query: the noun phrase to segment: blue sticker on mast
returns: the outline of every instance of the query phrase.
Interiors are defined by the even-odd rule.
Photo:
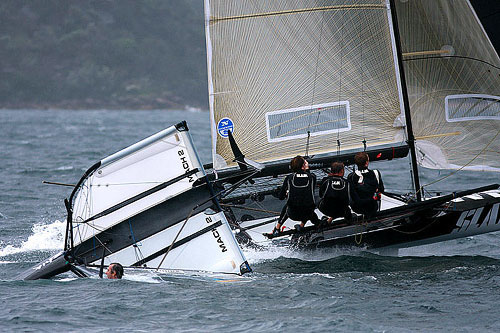
[[[234,126],[233,121],[229,118],[222,118],[218,123],[217,127],[217,131],[220,136],[224,138],[227,138],[228,136],[228,131],[231,131],[231,133],[234,133]]]

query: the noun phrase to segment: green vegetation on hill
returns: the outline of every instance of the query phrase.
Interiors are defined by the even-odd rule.
[[[114,108],[153,109],[182,108],[186,105],[208,109],[203,9],[203,0],[0,0],[0,108]],[[500,1],[484,0],[471,0],[492,41],[498,50],[500,42],[497,24],[500,13]]]
[[[203,20],[203,2],[199,0],[165,0],[75,1],[47,0],[39,1],[1,0],[0,5],[0,107],[123,108],[173,108],[188,105],[207,108],[207,88],[205,46]]]

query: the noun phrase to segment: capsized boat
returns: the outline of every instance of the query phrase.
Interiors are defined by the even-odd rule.
[[[251,270],[237,242],[210,184],[206,182],[196,182],[205,178],[205,172],[195,149],[186,123],[182,122],[153,135],[98,162],[88,169],[76,185],[65,203],[68,212],[64,247],[62,251],[21,274],[20,278],[27,280],[47,278],[69,271],[79,276],[86,276],[88,271],[99,270],[101,277],[104,269],[111,263],[117,262],[123,265],[126,271],[136,269],[153,269],[159,271],[189,271],[234,274],[241,275]]]
[[[372,162],[409,156],[412,165],[408,169],[414,189],[409,196],[384,196],[380,213],[369,219],[357,215],[354,226],[339,221],[333,226],[319,230],[310,227],[300,234],[293,230],[293,220],[285,223],[290,229],[280,234],[281,238],[288,237],[291,245],[309,247],[361,246],[375,249],[407,247],[500,230],[499,215],[500,193],[496,184],[449,195],[429,197],[425,190],[443,179],[421,184],[418,167],[452,170],[500,171],[500,60],[468,0],[403,1],[383,0],[265,1],[237,1],[205,0],[205,15],[213,160],[213,171],[208,177],[218,188],[225,188],[239,181],[247,181],[239,189],[224,196],[221,201],[227,217],[239,226],[242,241],[252,244],[264,242],[261,233],[271,231],[283,204],[274,197],[285,175],[289,173],[288,160],[297,155],[308,155],[311,168],[321,176],[324,168],[337,159],[351,166],[354,153],[366,150]]]

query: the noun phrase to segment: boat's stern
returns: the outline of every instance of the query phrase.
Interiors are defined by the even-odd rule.
[[[64,256],[64,252],[59,252],[53,256],[30,268],[19,275],[18,278],[24,280],[29,280],[46,279],[65,272],[70,270],[70,265]]]

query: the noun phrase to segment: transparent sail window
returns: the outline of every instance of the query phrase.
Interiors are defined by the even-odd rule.
[[[266,115],[267,136],[269,142],[276,142],[301,138],[306,138],[309,132],[311,136],[323,135],[351,130],[350,113],[349,101],[340,101],[296,108],[267,112]]]
[[[449,122],[454,122],[474,120],[487,120],[489,119],[500,120],[500,97],[496,96],[475,94],[465,94],[461,95],[450,95],[445,98],[445,104],[446,120]]]

